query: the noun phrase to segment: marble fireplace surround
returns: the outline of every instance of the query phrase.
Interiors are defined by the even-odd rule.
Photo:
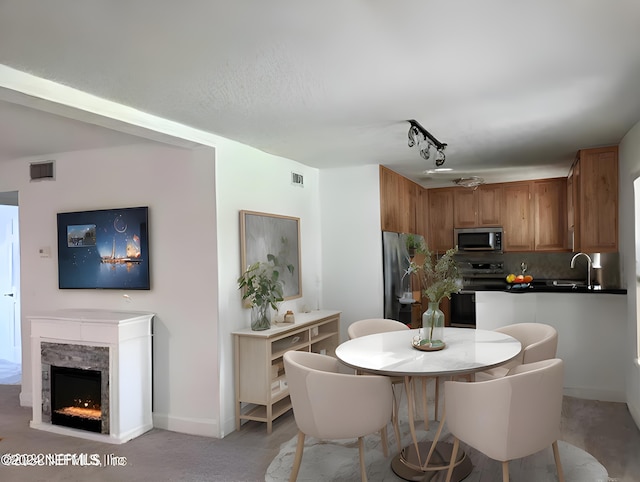
[[[99,371],[101,375],[101,398],[100,402],[101,412],[101,434],[110,434],[109,419],[109,362],[110,356],[108,347],[71,344],[51,343],[42,341],[41,345],[42,403],[42,422],[51,424],[51,366]]]
[[[153,427],[151,406],[152,400],[152,361],[151,357],[152,313],[111,311],[105,310],[76,309],[44,312],[28,316],[31,324],[31,340],[33,413],[30,427],[36,429],[108,443],[121,444],[144,433]],[[102,416],[101,433],[77,429],[51,423],[50,398],[50,373],[52,365],[73,368],[99,370],[102,376],[101,399]]]

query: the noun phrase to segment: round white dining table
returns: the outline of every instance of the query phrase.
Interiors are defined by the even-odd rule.
[[[495,331],[475,329],[445,327],[444,332],[445,349],[435,351],[423,351],[414,347],[412,341],[420,336],[420,329],[404,330],[374,334],[352,339],[341,344],[336,348],[335,355],[342,363],[361,372],[397,377],[401,376],[405,378],[405,389],[410,393],[411,381],[413,377],[453,377],[471,374],[501,365],[517,357],[521,350],[521,343],[511,336]],[[406,480],[433,480],[424,476],[428,473],[440,473],[448,468],[451,451],[451,444],[437,441],[444,423],[445,415],[443,415],[434,441],[418,442],[414,426],[412,395],[407,397],[409,405],[409,426],[414,444],[404,448],[392,461],[392,467],[395,473]],[[464,453],[457,458],[454,480],[463,480],[472,470],[471,462]]]

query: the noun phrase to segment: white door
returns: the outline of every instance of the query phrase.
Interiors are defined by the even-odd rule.
[[[21,363],[21,341],[19,307],[19,250],[18,227],[18,206],[12,206],[0,205],[0,358],[15,363]]]

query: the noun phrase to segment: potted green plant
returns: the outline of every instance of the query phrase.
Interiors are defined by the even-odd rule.
[[[410,257],[414,257],[417,251],[423,248],[423,242],[421,238],[417,235],[410,233],[408,233],[404,235],[405,237],[405,243],[408,253]]]
[[[277,303],[283,301],[283,281],[280,280],[280,274],[272,258],[267,262],[257,262],[249,266],[247,269],[237,280],[239,289],[243,290],[242,298],[250,303],[252,308],[251,323],[251,328],[255,331],[269,329],[271,325],[271,317],[269,308],[277,310]]]
[[[423,315],[423,332],[420,344],[433,349],[442,349],[445,345],[443,340],[444,328],[444,314],[439,308],[440,301],[446,297],[450,299],[452,293],[457,293],[461,287],[461,282],[454,256],[458,249],[448,249],[444,255],[437,257],[424,245],[417,249],[417,258],[423,258],[421,262],[412,259],[406,273],[410,275],[414,274],[418,276],[423,295],[428,299],[428,309]]]

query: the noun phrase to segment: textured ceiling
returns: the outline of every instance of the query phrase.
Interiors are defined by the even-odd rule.
[[[566,174],[577,149],[618,143],[640,117],[640,3],[635,0],[445,1],[332,0],[319,2],[181,0],[140,0],[133,2],[59,0],[55,2],[24,0],[18,2],[0,1],[0,63],[162,117],[319,168],[382,163],[427,186],[449,184],[450,178],[473,175],[483,176],[489,182]],[[434,167],[407,146],[408,119],[416,119],[448,147],[446,166],[455,169],[452,174],[425,176],[422,171]]]

